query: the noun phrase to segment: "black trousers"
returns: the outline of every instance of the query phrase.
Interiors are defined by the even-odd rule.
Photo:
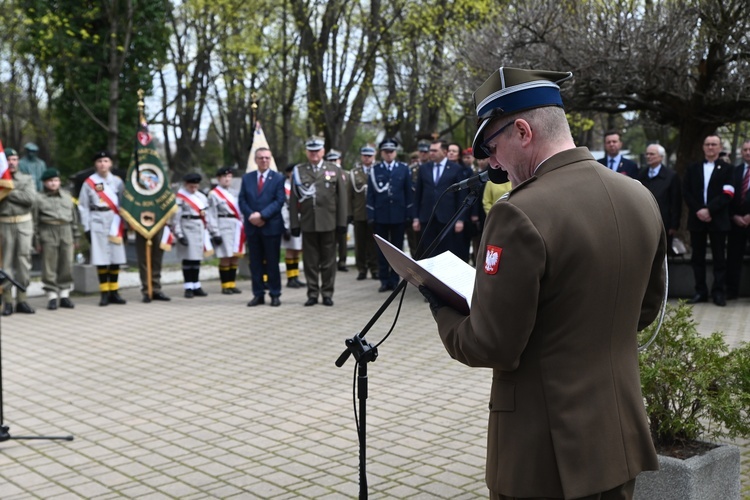
[[[708,289],[706,279],[706,254],[708,239],[710,239],[713,263],[713,276],[714,278],[711,290],[713,294],[724,294],[726,282],[726,248],[727,232],[723,231],[690,231],[692,251],[691,263],[694,274],[696,294],[708,296]]]
[[[738,296],[739,292],[742,268],[746,246],[750,235],[750,228],[743,228],[733,225],[728,235],[727,252],[726,285],[726,290],[728,295]]]

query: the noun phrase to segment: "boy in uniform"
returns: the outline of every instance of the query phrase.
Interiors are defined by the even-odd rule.
[[[238,260],[245,252],[245,238],[242,217],[236,195],[229,190],[233,177],[231,167],[223,167],[217,171],[218,186],[209,192],[208,199],[209,206],[208,211],[208,218],[212,226],[216,228],[218,233],[212,240],[216,256],[220,259],[219,266],[222,294],[238,294],[242,292],[236,286],[237,264]]]

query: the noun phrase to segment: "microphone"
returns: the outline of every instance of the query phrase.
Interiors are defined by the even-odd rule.
[[[500,169],[494,169],[489,167],[481,173],[459,182],[455,183],[448,188],[449,192],[453,192],[472,188],[477,185],[486,183],[488,180],[496,184],[501,184],[508,181],[507,173]]]

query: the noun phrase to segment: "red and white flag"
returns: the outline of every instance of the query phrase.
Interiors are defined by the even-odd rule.
[[[13,188],[14,186],[12,178],[12,174],[9,168],[8,162],[3,148],[2,141],[0,141],[0,200],[6,197]]]

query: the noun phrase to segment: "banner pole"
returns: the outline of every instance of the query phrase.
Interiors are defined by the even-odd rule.
[[[147,277],[147,292],[149,299],[153,299],[152,273],[152,248],[153,246],[151,238],[146,241],[146,255]]]

